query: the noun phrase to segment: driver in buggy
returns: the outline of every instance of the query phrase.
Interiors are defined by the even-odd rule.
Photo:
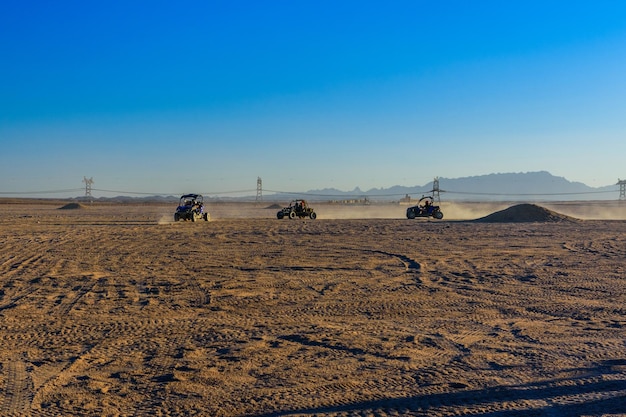
[[[430,214],[432,211],[432,205],[431,205],[429,200],[426,200],[424,204],[423,211],[428,214]]]
[[[203,205],[194,200],[186,200],[184,204],[186,206],[191,208],[191,210],[198,212],[196,213],[201,213],[202,206]]]

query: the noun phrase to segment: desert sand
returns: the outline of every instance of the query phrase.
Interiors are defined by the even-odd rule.
[[[584,208],[570,204],[555,208],[566,217],[471,221],[507,208],[505,204],[475,207],[461,203],[444,209],[444,220],[404,219],[405,206],[359,207],[315,205],[318,220],[276,220],[275,210],[251,205],[207,205],[212,222],[174,222],[172,205],[87,204],[60,211],[61,204],[0,204],[0,416],[8,416],[390,416],[626,416],[626,224],[623,205],[613,207],[617,220],[582,220]]]

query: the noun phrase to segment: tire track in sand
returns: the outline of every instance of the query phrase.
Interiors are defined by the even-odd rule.
[[[18,416],[29,415],[33,397],[33,382],[29,374],[27,365],[19,356],[14,356],[3,362],[1,367],[4,371],[5,379],[4,389],[0,409],[0,415],[5,416]]]

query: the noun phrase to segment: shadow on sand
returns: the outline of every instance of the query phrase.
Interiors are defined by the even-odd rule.
[[[527,384],[493,387],[477,390],[465,390],[461,384],[450,384],[450,388],[459,390],[450,392],[398,398],[380,399],[327,407],[296,409],[257,414],[256,417],[275,417],[293,415],[316,415],[346,413],[358,415],[362,412],[368,415],[375,410],[384,410],[411,416],[429,416],[434,414],[475,415],[494,417],[540,416],[596,416],[626,413],[626,374],[622,371],[626,363],[626,359],[606,361],[597,367],[577,370],[585,377],[577,378],[559,379]],[[602,375],[612,375],[610,379],[602,379]],[[615,367],[621,368],[621,371],[614,371]]]

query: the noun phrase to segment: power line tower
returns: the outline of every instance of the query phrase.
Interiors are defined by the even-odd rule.
[[[618,177],[618,183],[616,184],[620,186],[619,200],[621,201],[626,200],[626,180],[620,180]]]
[[[92,197],[92,185],[94,182],[92,177],[88,179],[89,178],[84,177],[83,181],[81,181],[85,183],[85,197]]]
[[[435,177],[433,181],[433,185],[432,194],[433,200],[436,200],[438,204],[441,204],[440,197],[439,178],[437,177]]]
[[[262,179],[259,177],[257,179],[256,201],[255,199],[256,204],[257,204],[262,201]]]

